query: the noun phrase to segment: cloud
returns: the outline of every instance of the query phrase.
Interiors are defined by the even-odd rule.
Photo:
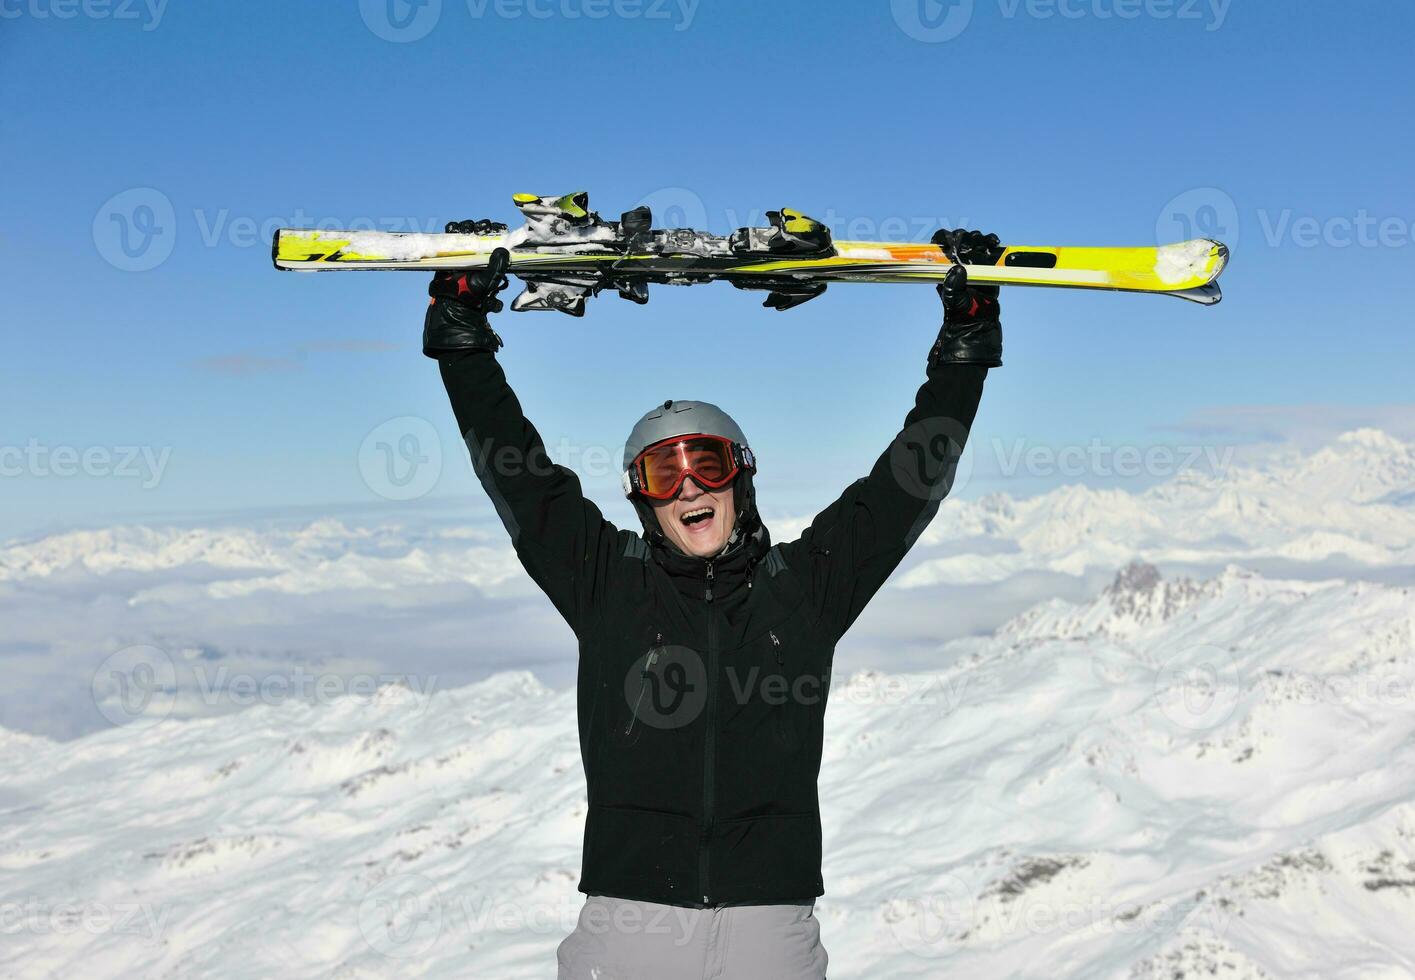
[[[397,351],[405,349],[407,345],[395,344],[390,342],[378,340],[355,339],[333,340],[333,339],[302,344],[298,349],[301,354],[308,353],[368,353]]]
[[[230,377],[244,377],[262,374],[290,372],[302,370],[302,365],[296,360],[288,358],[241,354],[226,354],[199,359],[193,364],[199,371]]]
[[[353,338],[314,341],[298,346],[292,356],[272,356],[244,353],[217,355],[197,360],[193,365],[200,371],[231,377],[243,377],[264,374],[289,372],[303,370],[305,361],[310,354],[346,353],[376,353],[400,350],[404,346],[385,341]]]

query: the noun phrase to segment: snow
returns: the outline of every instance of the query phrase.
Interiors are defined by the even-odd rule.
[[[612,230],[605,225],[575,226],[557,220],[553,231],[539,225],[491,235],[463,234],[439,234],[343,230],[298,230],[290,233],[314,241],[324,240],[341,243],[341,251],[373,259],[393,261],[413,261],[434,258],[443,253],[488,253],[499,245],[512,250],[546,243],[547,237],[553,237],[556,245],[583,246],[590,251],[616,239]]]
[[[103,577],[121,573],[152,573],[197,566],[220,570],[217,579],[187,588],[182,594],[231,597],[263,590],[291,594],[364,588],[391,589],[427,582],[463,582],[491,588],[521,574],[521,568],[499,535],[477,528],[453,528],[431,540],[409,539],[391,527],[353,527],[337,520],[321,520],[291,529],[127,527],[69,532],[0,548],[0,581],[26,582],[81,570]],[[159,593],[136,592],[129,602],[153,601]]]
[[[821,785],[828,895],[817,906],[835,977],[1396,977],[1415,973],[1407,926],[1415,898],[1415,660],[1415,604],[1408,589],[1357,582],[1274,580],[1234,566],[1203,582],[1172,578],[1134,563],[1088,602],[1044,601],[990,636],[955,641],[937,650],[937,670],[903,675],[863,672],[834,682]],[[284,703],[217,718],[114,729],[61,744],[0,730],[6,761],[0,786],[0,975],[111,977],[543,977],[574,917],[584,802],[572,690],[547,688],[527,672],[508,672],[464,688],[425,695],[396,686],[319,704]]]
[[[1162,283],[1173,284],[1204,277],[1209,264],[1213,243],[1203,238],[1179,243],[1161,246],[1158,250],[1155,272]]]
[[[1038,568],[1075,576],[1090,568],[1114,568],[1138,553],[1157,565],[1207,565],[1342,561],[1373,571],[1415,566],[1415,511],[1402,496],[1415,487],[1415,446],[1380,431],[1367,429],[1350,432],[1311,454],[1283,454],[1248,465],[1221,464],[1211,473],[1192,467],[1141,493],[1068,485],[1027,499],[995,494],[946,506],[920,539],[920,559],[898,581],[903,588],[998,581]],[[989,454],[986,442],[969,447],[973,454]]]
[[[1415,445],[1363,428],[1313,450],[1179,474],[1142,492],[1067,485],[1036,496],[952,499],[838,652],[821,778],[827,895],[818,904],[833,977],[1359,978],[1415,976],[1409,926],[1415,895]],[[567,633],[530,586],[488,508],[484,521],[449,526],[325,519],[277,526],[107,527],[0,544],[0,652],[7,666],[0,765],[0,977],[544,977],[576,914],[584,793],[569,677],[550,683],[544,665],[572,661]],[[174,709],[58,742],[17,728],[80,703],[102,724],[98,664],[151,650],[164,659],[175,688],[154,704]],[[268,697],[245,709],[197,694],[222,671],[268,679],[307,669],[322,679],[379,678],[323,697]],[[485,680],[447,683],[472,658]],[[771,521],[783,540],[805,519]],[[1010,607],[993,622],[969,617]]]

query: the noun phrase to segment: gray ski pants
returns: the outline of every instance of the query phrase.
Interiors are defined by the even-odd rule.
[[[576,929],[558,946],[558,980],[825,980],[828,955],[822,945],[813,904],[738,906],[698,909],[590,895],[579,915]]]

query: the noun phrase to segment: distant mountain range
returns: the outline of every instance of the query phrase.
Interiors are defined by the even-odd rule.
[[[1044,601],[987,636],[955,640],[937,652],[941,668],[925,673],[838,676],[831,694],[822,780],[827,896],[818,906],[833,977],[1358,978],[1415,976],[1409,925],[1415,898],[1415,596],[1410,589],[1364,582],[1273,580],[1235,566],[1203,581],[1170,577],[1134,562],[1088,602]],[[420,694],[398,685],[314,704],[268,704],[216,718],[134,724],[63,743],[1,731],[0,808],[0,976],[225,977],[546,977],[578,907],[578,855],[585,808],[572,694],[513,671],[460,689]]]

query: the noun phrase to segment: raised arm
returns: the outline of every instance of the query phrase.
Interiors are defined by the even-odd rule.
[[[468,447],[475,471],[509,534],[522,564],[577,634],[588,624],[607,578],[617,533],[595,504],[585,498],[575,472],[550,462],[539,432],[529,423],[494,354],[503,344],[487,321],[487,313],[502,309],[494,294],[504,287],[505,252],[500,249],[486,270],[476,273],[439,273],[428,288],[432,298],[425,317],[423,345],[425,355],[437,359],[458,425]]]
[[[866,477],[857,480],[817,516],[798,540],[782,547],[786,562],[808,571],[812,599],[825,623],[837,638],[845,632],[904,557],[931,520],[951,486],[979,404],[988,368],[1000,366],[1002,342],[996,287],[970,287],[961,263],[938,288],[944,307],[944,322],[927,361],[927,375],[903,424]],[[995,260],[999,249],[997,237],[957,231],[939,233],[934,239],[963,262],[982,265]]]

